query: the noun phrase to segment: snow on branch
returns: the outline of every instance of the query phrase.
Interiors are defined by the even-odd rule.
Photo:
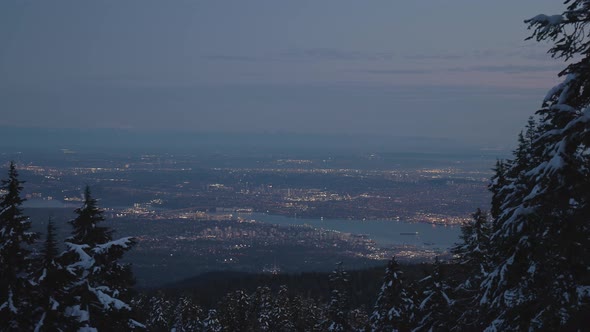
[[[107,310],[112,307],[118,310],[124,309],[131,310],[130,306],[122,301],[118,299],[112,297],[104,292],[109,292],[111,289],[105,286],[101,286],[94,288],[89,285],[88,286],[89,291],[95,294],[98,300],[103,306]]]
[[[71,273],[75,273],[75,269],[79,267],[86,270],[91,268],[94,265],[95,261],[91,256],[86,253],[84,249],[89,248],[89,246],[85,244],[80,245],[68,242],[65,242],[66,246],[72,251],[76,253],[79,257],[78,261],[72,264],[67,266],[68,271]]]
[[[65,315],[68,317],[76,317],[79,323],[80,322],[84,322],[89,320],[90,319],[90,315],[88,311],[83,309],[81,309],[80,305],[76,305],[68,307],[65,310]]]
[[[133,242],[133,238],[131,237],[125,237],[120,239],[112,241],[102,244],[96,246],[92,251],[96,254],[101,254],[105,253],[109,251],[114,247],[119,247],[125,249],[129,248],[132,244]]]
[[[552,88],[548,91],[543,101],[543,102],[547,103],[551,101],[553,97],[559,94],[559,99],[563,102],[559,102],[559,104],[563,104],[564,102],[563,97],[566,97],[563,92],[568,91],[567,87],[577,78],[577,75],[572,73],[573,74],[568,74],[563,81]]]
[[[554,26],[556,26],[564,23],[565,20],[561,14],[554,15],[550,15],[540,14],[532,18],[525,21],[527,23],[533,25]]]
[[[129,323],[128,321],[129,326],[133,329],[134,328],[146,329],[147,327],[145,325],[138,322],[132,319],[129,319]]]

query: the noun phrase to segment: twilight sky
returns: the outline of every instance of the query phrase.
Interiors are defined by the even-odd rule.
[[[529,35],[523,20],[540,13],[553,14],[563,11],[561,1],[551,0],[488,1],[450,0],[395,1],[391,0],[284,0],[222,0],[120,1],[54,0],[50,1],[2,0],[0,4],[0,126],[10,127],[176,129],[207,132],[372,133],[396,136],[426,136],[468,140],[489,146],[511,144],[529,116],[537,109],[546,91],[558,81],[557,74],[565,65],[546,56],[548,45],[523,40]]]

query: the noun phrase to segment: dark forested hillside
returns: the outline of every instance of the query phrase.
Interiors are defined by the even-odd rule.
[[[248,293],[253,292],[260,286],[266,286],[275,291],[284,285],[289,289],[289,294],[325,301],[330,295],[329,286],[329,273],[318,273],[312,272],[296,274],[257,274],[225,271],[227,272],[210,272],[162,287],[139,290],[143,293],[150,294],[162,293],[172,297],[180,295],[191,296],[195,302],[207,308],[215,305],[217,300],[226,294],[238,290],[243,290]],[[349,290],[351,297],[350,301],[352,306],[372,306],[378,294],[385,266],[361,270],[348,271],[350,281]],[[432,267],[430,264],[418,264],[414,265],[402,265],[401,268],[409,280],[419,280],[428,274]]]

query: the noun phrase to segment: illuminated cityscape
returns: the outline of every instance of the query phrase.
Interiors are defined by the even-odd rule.
[[[139,246],[129,255],[141,284],[157,283],[160,277],[171,271],[179,279],[208,271],[228,269],[255,272],[270,271],[274,273],[323,270],[336,260],[346,261],[348,266],[361,268],[380,264],[394,254],[402,261],[428,261],[435,256],[448,255],[448,246],[456,240],[457,226],[470,219],[474,205],[486,209],[489,195],[486,189],[490,172],[481,165],[490,165],[492,157],[467,157],[463,160],[447,160],[435,155],[430,163],[421,163],[420,167],[411,164],[396,163],[394,158],[373,153],[342,157],[336,156],[293,157],[262,154],[247,159],[242,155],[197,154],[189,155],[154,154],[118,155],[114,153],[98,156],[69,151],[54,154],[44,159],[23,154],[16,155],[22,175],[28,183],[24,192],[29,209],[41,221],[50,213],[65,222],[69,214],[82,202],[82,190],[87,183],[98,198],[108,220],[121,234],[136,236]],[[413,223],[417,225],[431,224],[443,227],[425,231],[435,235],[402,236],[392,228]],[[378,224],[388,233],[379,230],[365,231],[366,226]],[[438,239],[439,234],[449,234],[450,240]],[[290,264],[276,264],[278,258]],[[349,229],[348,221],[357,227]],[[409,230],[414,235],[415,227]]]

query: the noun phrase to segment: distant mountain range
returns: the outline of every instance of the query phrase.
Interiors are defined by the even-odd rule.
[[[339,150],[362,151],[430,152],[435,153],[464,152],[492,150],[497,151],[497,147],[476,146],[470,142],[460,141],[444,138],[422,137],[399,137],[394,135],[331,134],[273,133],[239,133],[172,131],[117,129],[82,129],[28,128],[0,127],[0,149],[6,150],[31,149],[69,149],[74,150],[87,149],[163,149],[176,151],[185,149],[210,150],[260,149],[271,150]]]

